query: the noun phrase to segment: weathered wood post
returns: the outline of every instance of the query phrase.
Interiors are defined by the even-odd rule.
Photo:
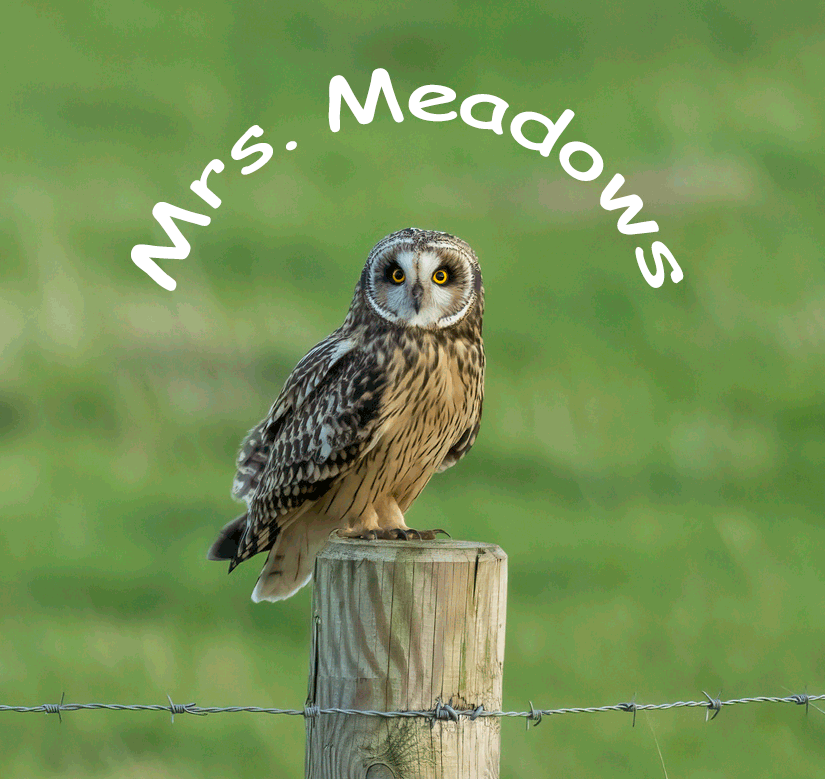
[[[496,545],[461,541],[369,541],[332,539],[315,561],[313,607],[315,625],[310,666],[308,703],[319,707],[385,711],[434,710],[437,698],[457,709],[501,709],[506,601],[507,557]],[[307,718],[306,777],[312,779],[491,779],[499,776],[500,721],[497,717],[434,722],[423,718],[381,718],[358,715],[324,714]]]

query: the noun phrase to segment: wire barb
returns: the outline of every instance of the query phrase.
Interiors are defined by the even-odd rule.
[[[61,695],[60,703],[56,704],[44,704],[42,708],[46,713],[51,714],[57,714],[58,716],[59,723],[62,724],[62,720],[61,709],[63,705],[65,698],[65,691],[63,691]]]
[[[459,714],[452,706],[452,698],[449,703],[443,703],[440,698],[437,699],[435,708],[432,713],[433,723],[434,726],[435,721],[450,721],[459,722]]]
[[[790,696],[798,705],[804,705],[806,710],[806,716],[808,715],[809,709],[809,696],[805,693],[797,694]]]
[[[195,703],[181,704],[176,704],[172,701],[171,696],[167,695],[167,697],[169,704],[168,710],[170,711],[172,724],[174,724],[174,718],[176,714],[193,714],[205,717],[208,712],[199,710]]]
[[[635,727],[636,721],[636,715],[638,708],[636,702],[636,695],[635,693],[630,702],[624,703],[619,704],[620,710],[628,712],[632,712],[633,716],[632,721],[632,727],[636,728]]]
[[[703,690],[703,694],[708,698],[706,705],[706,717],[705,721],[711,721],[716,718],[721,710],[723,704],[719,697],[711,698],[707,692]],[[714,711],[713,715],[709,717],[711,709]],[[719,694],[721,696],[721,690]]]
[[[316,704],[310,704],[307,702],[304,707],[303,713],[304,719],[310,719],[318,717],[320,713],[320,707]]]

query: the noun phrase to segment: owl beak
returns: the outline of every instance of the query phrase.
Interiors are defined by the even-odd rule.
[[[422,296],[423,296],[423,289],[422,285],[417,281],[413,286],[411,292],[413,300],[413,306],[415,310],[416,314],[420,311]]]

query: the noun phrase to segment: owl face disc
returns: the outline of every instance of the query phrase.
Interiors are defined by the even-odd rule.
[[[377,244],[368,258],[362,277],[365,296],[370,305],[379,316],[397,325],[434,330],[448,328],[460,322],[477,303],[481,286],[481,274],[477,258],[471,248],[462,240],[446,233],[409,228],[388,236]]]

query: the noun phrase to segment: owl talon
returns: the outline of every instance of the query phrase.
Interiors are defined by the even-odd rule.
[[[402,540],[409,541],[413,540],[422,541],[429,541],[437,539],[437,534],[441,533],[451,539],[452,538],[448,532],[442,529],[422,530],[421,531],[411,528],[390,528],[392,529],[367,530],[337,531],[338,537],[345,538],[363,540]]]
[[[388,538],[423,541],[435,540],[438,533],[443,533],[451,538],[447,532],[441,529],[429,530],[420,530],[409,528],[403,529],[397,528],[386,532],[383,538]]]
[[[388,529],[384,529],[379,532],[379,538],[386,540],[410,540],[410,531],[402,528],[392,528]]]
[[[444,530],[439,528],[439,529],[426,530],[422,531],[417,531],[421,540],[436,540],[437,534],[441,533],[451,539],[452,538],[449,533]]]

